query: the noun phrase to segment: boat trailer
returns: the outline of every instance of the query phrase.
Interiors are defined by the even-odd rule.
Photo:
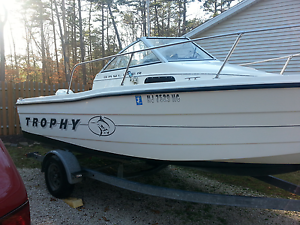
[[[123,164],[119,164],[117,176],[107,175],[106,173],[91,169],[81,167],[75,155],[69,151],[61,150],[51,150],[44,156],[42,156],[36,152],[27,154],[26,156],[37,160],[42,163],[42,172],[45,172],[45,179],[48,190],[54,197],[61,198],[65,198],[71,193],[73,185],[82,181],[83,177],[94,179],[117,187],[136,192],[149,195],[182,201],[206,204],[245,207],[251,208],[270,209],[293,211],[300,211],[300,200],[278,198],[258,197],[254,197],[234,195],[215,194],[181,190],[139,183],[129,180],[131,178],[151,174],[159,171],[168,165],[162,165],[154,166],[153,168],[130,177],[124,177],[123,168]],[[287,191],[296,195],[300,195],[300,186],[298,186],[270,175],[268,176],[253,177],[262,181]]]

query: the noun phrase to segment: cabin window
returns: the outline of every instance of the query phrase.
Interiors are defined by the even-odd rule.
[[[134,66],[152,63],[159,62],[160,62],[158,58],[154,55],[152,51],[144,51],[140,52],[134,53],[130,66]],[[130,58],[130,54],[126,55],[120,56],[114,58],[104,70],[108,70],[126,68],[128,64]],[[142,41],[138,41],[138,42],[130,46],[124,51],[121,53],[136,51],[147,48],[147,47]]]

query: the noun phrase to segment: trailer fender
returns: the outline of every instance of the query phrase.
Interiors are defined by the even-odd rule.
[[[42,172],[45,172],[45,166],[48,159],[55,155],[55,156],[59,158],[63,165],[65,169],[68,181],[70,184],[74,184],[82,181],[82,176],[80,176],[81,172],[81,168],[79,163],[77,159],[74,154],[68,151],[60,150],[50,150],[45,156],[42,163]]]

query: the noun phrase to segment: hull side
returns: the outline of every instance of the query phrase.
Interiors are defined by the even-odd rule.
[[[80,147],[117,155],[153,160],[159,160],[171,162],[212,162],[258,164],[300,164],[300,99],[292,97],[300,95],[300,88],[260,89],[232,90],[206,92],[189,92],[116,96],[88,99],[72,102],[46,104],[18,105],[18,110],[23,131],[35,135],[40,135],[50,139]]]
[[[160,164],[175,165],[189,167],[198,168],[202,170],[219,173],[246,176],[262,176],[279,174],[284,173],[292,172],[300,170],[300,164],[274,164],[252,163],[241,163],[227,162],[205,161],[177,161],[161,160],[147,159],[135,157],[131,157],[117,154],[100,151],[83,147],[49,138],[44,136],[23,132],[23,135],[27,138],[43,142],[56,147],[68,149],[68,150],[81,153],[86,154],[94,155],[115,160],[130,160],[135,159],[144,160],[150,163],[155,164]]]

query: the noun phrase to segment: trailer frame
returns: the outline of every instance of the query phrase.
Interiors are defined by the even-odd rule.
[[[132,191],[153,196],[161,197],[176,200],[196,203],[218,205],[233,206],[253,208],[282,210],[291,211],[300,211],[300,200],[278,198],[260,197],[254,197],[235,195],[216,194],[190,191],[169,188],[140,183],[124,178],[123,169],[123,164],[119,163],[117,176],[113,176],[91,169],[82,167],[73,153],[68,151],[58,149],[50,151],[43,157],[36,152],[26,154],[28,158],[34,158],[42,163],[42,172],[48,171],[46,167],[49,163],[46,163],[53,157],[58,158],[63,165],[64,169],[69,184],[73,185],[82,181],[82,178],[86,177],[121,188]],[[300,195],[300,186],[291,183],[281,179],[268,175],[270,176],[263,176],[253,177],[257,179],[297,195]],[[167,165],[162,165],[155,167],[151,170],[145,172],[146,175],[157,172]],[[47,173],[45,173],[46,184],[47,182]],[[52,194],[52,193],[47,184],[48,191]],[[142,172],[140,176],[144,175]]]

